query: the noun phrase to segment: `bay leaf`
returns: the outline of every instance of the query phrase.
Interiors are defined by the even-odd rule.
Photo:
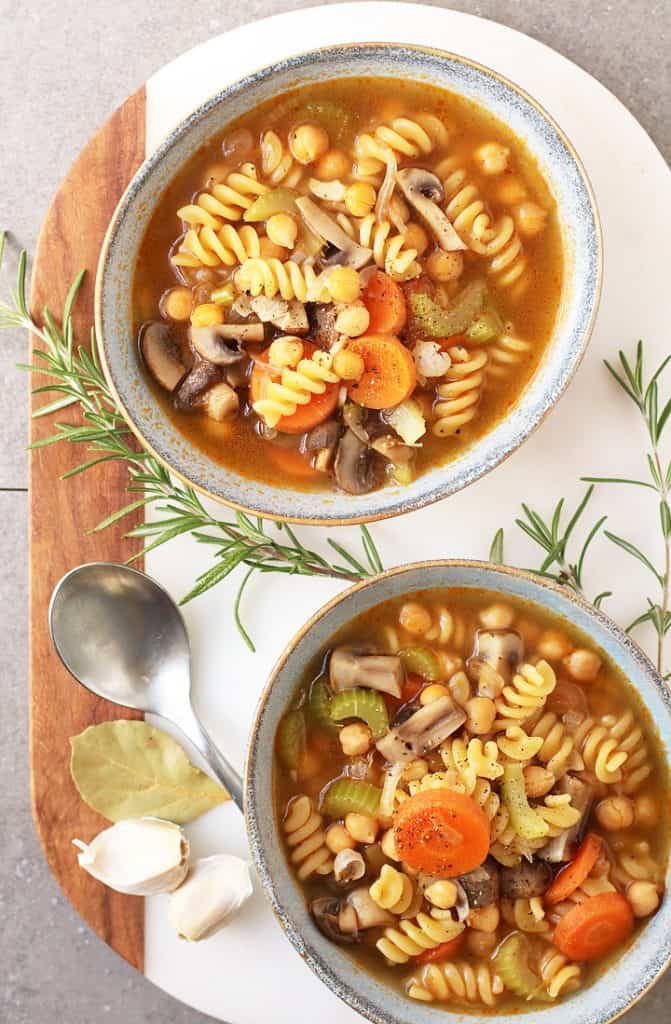
[[[226,790],[190,762],[184,750],[170,735],[143,721],[118,720],[91,726],[71,739],[71,774],[76,787],[82,798],[89,806],[114,823],[127,818],[154,816],[180,824],[188,822],[230,798]]]

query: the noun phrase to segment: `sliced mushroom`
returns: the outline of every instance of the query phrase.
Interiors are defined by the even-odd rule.
[[[456,706],[450,696],[444,696],[422,707],[409,716],[406,720],[390,729],[376,744],[377,749],[388,762],[400,762],[412,760],[425,754],[437,747],[454,732],[463,725],[467,717],[464,711]]]
[[[431,172],[422,168],[405,168],[397,173],[396,179],[405,197],[429,227],[441,249],[448,252],[466,250],[467,246],[460,238],[449,219],[438,204],[445,199],[444,190],[439,178]]]
[[[343,919],[343,912],[349,908],[354,909],[358,929],[363,930],[374,927],[383,927],[394,923],[395,919],[393,915],[376,904],[370,895],[368,886],[364,885],[355,889],[348,895],[341,912],[341,926]]]
[[[141,330],[139,342],[141,354],[145,364],[155,379],[165,390],[172,392],[176,389],[189,370],[189,365],[169,325],[158,321],[145,324]]]
[[[390,462],[399,466],[408,464],[414,457],[415,451],[413,447],[405,444],[396,437],[389,435],[384,435],[371,442],[370,447],[381,455]]]
[[[309,229],[332,245],[337,251],[332,257],[324,262],[333,265],[347,265],[357,269],[364,267],[370,260],[372,256],[372,250],[361,246],[357,243],[342,229],[338,223],[321,209],[308,196],[302,196],[296,200],[296,205]]]
[[[333,870],[335,881],[343,885],[362,879],[366,873],[366,863],[362,855],[358,851],[350,849],[344,849],[337,854],[334,860]]]
[[[287,301],[283,299],[271,298],[264,296],[250,298],[249,303],[251,311],[264,323],[269,323],[286,333],[301,335],[308,333],[309,327],[308,316],[304,305],[298,300]]]
[[[490,856],[482,865],[468,873],[459,877],[458,881],[466,892],[468,903],[471,908],[485,907],[498,902],[500,886],[499,866]]]
[[[580,840],[588,821],[594,795],[593,787],[576,776],[569,773],[562,778],[556,788],[561,793],[568,793],[571,797],[571,805],[581,812],[581,817],[575,825],[565,830],[547,844],[538,852],[538,856],[550,863],[561,863],[571,859]]]
[[[355,495],[367,493],[375,489],[379,482],[379,478],[374,454],[369,447],[356,436],[353,431],[348,429],[340,441],[336,455],[334,466],[336,481],[343,491]]]
[[[356,942],[358,938],[355,920],[354,926],[343,930],[340,923],[341,911],[340,900],[335,896],[324,896],[313,900],[310,906],[311,912],[320,931],[328,938],[336,943],[349,944]]]
[[[264,329],[261,323],[252,324],[231,324],[213,325],[205,327],[192,327],[190,333],[191,342],[196,352],[204,359],[217,366],[228,367],[244,359],[245,353],[242,347],[242,342],[262,342],[264,338]]]
[[[402,664],[398,655],[362,654],[343,647],[333,649],[329,662],[329,680],[333,689],[337,692],[358,687],[362,687],[387,693],[396,698],[400,698],[405,677]]]
[[[209,361],[198,359],[180,385],[175,395],[175,407],[182,411],[189,411],[201,402],[206,392],[220,382],[222,374],[220,369]]]
[[[335,420],[329,420],[318,425],[306,434],[303,443],[303,451],[315,453],[313,461],[314,468],[321,472],[328,472],[332,467],[342,430],[341,425]]]
[[[469,677],[478,684],[478,695],[493,698],[499,696],[504,684],[509,681],[514,670],[518,667],[524,656],[524,644],[519,634],[510,630],[482,630],[476,632],[475,644],[473,654],[466,664]]]
[[[514,866],[501,868],[501,896],[506,899],[526,899],[543,895],[552,881],[552,870],[548,863],[534,859],[531,863],[524,861]]]
[[[363,408],[354,402],[346,402],[342,411],[343,422],[355,435],[363,444],[369,444],[371,439],[365,423],[365,412]]]
[[[308,311],[310,326],[310,335],[315,344],[322,348],[329,350],[339,340],[339,333],[336,327],[338,312],[334,304],[325,304],[313,303],[308,306]]]

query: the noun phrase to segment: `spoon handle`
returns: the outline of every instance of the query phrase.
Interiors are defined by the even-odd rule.
[[[171,713],[170,719],[183,733],[204,758],[212,774],[225,788],[238,808],[243,812],[243,785],[241,776],[220,751],[201,723],[190,703],[186,707],[182,708],[178,714]]]

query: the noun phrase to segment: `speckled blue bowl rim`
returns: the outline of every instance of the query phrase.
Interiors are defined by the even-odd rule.
[[[233,507],[281,520],[328,525],[377,520],[411,511],[446,497],[491,471],[524,441],[556,403],[577,368],[593,328],[601,289],[602,241],[596,202],[582,163],[563,131],[532,97],[505,77],[464,57],[431,48],[390,43],[338,45],[293,56],[257,71],[220,91],[186,118],[142,165],[123,196],[112,219],[102,247],[96,283],[95,318],[104,371],[127,422],[142,444],[177,476],[204,494]],[[305,492],[279,488],[248,479],[215,462],[186,438],[163,414],[160,404],[138,371],[132,329],[131,294],[134,257],[155,203],[193,149],[205,140],[198,133],[214,134],[245,109],[293,86],[317,79],[367,74],[426,81],[475,99],[506,123],[529,145],[556,194],[565,251],[565,281],[558,326],[534,376],[515,407],[495,427],[451,462],[429,470],[405,488],[390,485],[364,496]],[[184,150],[174,167],[169,164]]]
[[[282,851],[273,798],[273,745],[277,724],[306,668],[335,634],[356,616],[390,598],[432,587],[464,587],[493,590],[529,601],[572,623],[603,649],[639,693],[654,722],[667,763],[671,764],[671,692],[637,644],[612,620],[566,588],[521,570],[474,561],[442,560],[403,565],[350,588],[322,607],[296,634],[278,660],[263,691],[252,730],[245,780],[245,811],[251,852],[266,894],[289,940],[318,977],[352,1008],[376,1024],[455,1024],[459,1021],[473,1021],[476,1017],[416,1002],[392,990],[355,963],[342,948],[330,942],[317,930]],[[522,1020],[555,1024],[606,1024],[630,1009],[657,980],[671,961],[671,872],[668,868],[663,904],[622,956],[595,981],[558,1004],[534,1010],[528,1018],[516,1013],[493,1014],[498,1024],[518,1024]]]

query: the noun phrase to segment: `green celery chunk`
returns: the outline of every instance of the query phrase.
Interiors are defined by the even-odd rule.
[[[245,212],[244,217],[245,222],[254,223],[267,220],[272,215],[283,212],[297,214],[296,199],[298,194],[294,190],[280,187],[260,195]]]
[[[399,657],[406,672],[417,675],[430,681],[436,681],[440,675],[440,666],[437,657],[431,649],[421,646],[414,646],[399,650]]]
[[[389,719],[386,705],[384,699],[379,693],[363,688],[354,688],[338,694],[332,699],[330,706],[330,715],[332,720],[339,722],[348,718],[357,718],[363,720],[369,727],[374,739],[378,739],[389,730]]]
[[[285,766],[291,769],[297,768],[305,751],[307,741],[305,720],[302,710],[293,710],[284,715],[279,725],[277,737],[277,746],[279,755]]]
[[[322,807],[323,812],[333,819],[344,818],[349,812],[376,814],[381,795],[381,789],[364,781],[347,778],[338,778],[329,788],[323,798]]]
[[[502,800],[510,816],[510,821],[515,831],[522,839],[535,839],[542,838],[548,834],[549,827],[542,817],[529,805],[526,794],[522,765],[518,762],[512,762],[504,765],[504,773],[501,788]]]
[[[445,309],[433,300],[425,293],[416,293],[411,296],[411,307],[414,326],[418,328],[428,337],[437,337],[446,338],[467,331],[475,319],[482,311],[486,295],[486,285],[481,281],[475,281],[467,285],[455,299],[451,309]]]
[[[296,125],[303,121],[317,121],[328,133],[332,144],[339,145],[352,122],[352,115],[345,107],[331,100],[315,100],[306,104],[296,115]]]
[[[531,949],[528,939],[521,932],[514,932],[501,943],[493,957],[493,961],[496,971],[507,989],[516,995],[528,1000],[537,999],[544,1001],[552,1001],[543,988],[541,978],[533,972],[529,965]]]
[[[330,730],[334,730],[336,727],[330,713],[331,703],[331,696],[324,678],[319,678],[311,685],[308,701],[308,708],[311,716],[317,725],[324,729]]]
[[[486,309],[476,318],[468,329],[467,335],[470,340],[477,344],[485,344],[495,339],[502,333],[504,326],[502,321],[495,309],[491,308]]]

